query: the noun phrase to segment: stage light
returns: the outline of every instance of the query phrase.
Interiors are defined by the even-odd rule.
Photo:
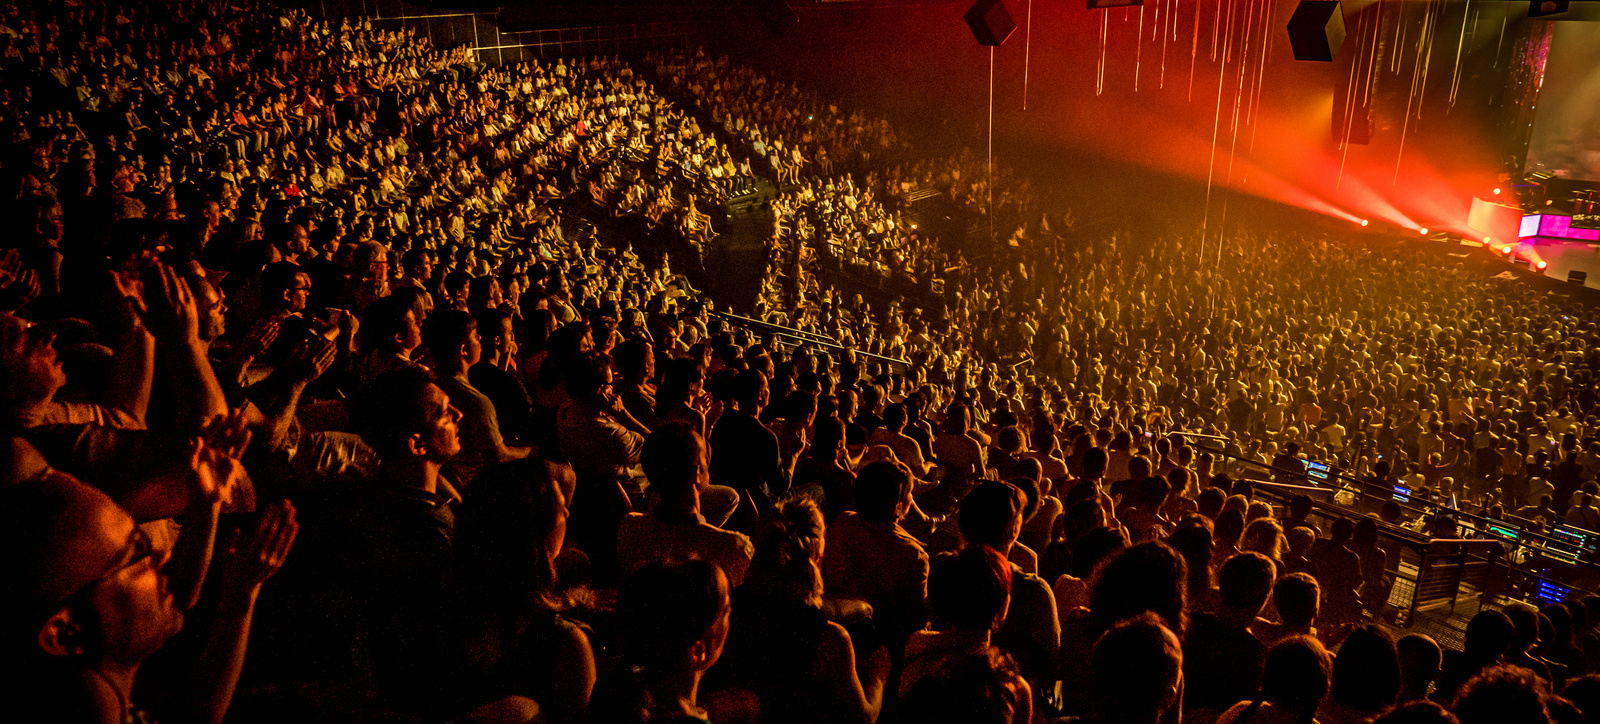
[[[1501,189],[1497,187],[1493,189],[1493,194],[1498,195],[1502,194],[1502,189]]]
[[[1368,226],[1370,222],[1366,219],[1362,219],[1358,224],[1362,227],[1366,227]]]
[[[1553,200],[1546,200],[1545,205],[1549,206],[1553,205]]]
[[[1492,242],[1492,237],[1486,236],[1483,240],[1484,244],[1488,244]]]
[[[1512,254],[1515,247],[1512,245],[1508,245],[1502,248],[1502,253],[1508,256]]]
[[[1420,235],[1426,236],[1429,232],[1430,231],[1426,228],[1421,228],[1418,230]]]
[[[1540,271],[1546,269],[1547,265],[1546,261],[1541,260],[1537,262],[1537,267]]]

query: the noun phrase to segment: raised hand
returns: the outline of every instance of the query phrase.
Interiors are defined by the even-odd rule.
[[[307,340],[294,350],[286,366],[286,371],[293,381],[308,384],[318,378],[332,366],[337,356],[337,344],[319,336]]]
[[[144,279],[146,309],[144,315],[145,323],[158,338],[175,342],[198,341],[199,312],[194,295],[187,282],[172,267],[160,262],[154,262],[145,270]]]
[[[240,342],[239,347],[242,352],[253,358],[264,354],[276,340],[281,331],[281,321],[277,319],[269,319],[255,326]]]
[[[8,249],[0,253],[0,287],[8,286],[14,282],[23,272],[20,253],[14,249]]]
[[[23,264],[20,253],[15,250],[6,250],[0,257],[0,310],[13,311],[20,308],[39,296],[41,288],[39,277],[34,271]]]
[[[328,321],[337,328],[341,337],[352,338],[359,329],[359,320],[355,315],[346,310],[335,308],[329,308]]]
[[[254,530],[246,535],[236,535],[227,547],[222,563],[224,588],[243,593],[254,593],[280,569],[293,545],[298,532],[295,507],[285,498],[264,509]]]
[[[219,502],[234,509],[248,510],[254,507],[253,492],[248,483],[248,478],[240,460],[252,437],[241,408],[224,417],[213,420],[200,435],[191,440],[189,466],[194,475],[193,492],[197,499],[209,502]]]
[[[42,287],[37,273],[31,269],[25,269],[11,282],[0,289],[0,307],[8,311],[12,311],[25,306],[39,296]]]

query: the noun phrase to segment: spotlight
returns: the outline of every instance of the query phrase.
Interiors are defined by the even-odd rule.
[[[1537,268],[1540,270],[1544,270],[1548,265],[1546,261],[1541,260],[1537,262]]]
[[[1546,200],[1545,203],[1546,206],[1550,206],[1553,205],[1553,200]]]
[[[1500,195],[1503,191],[1499,188],[1494,188],[1493,190],[1493,194],[1498,195]]]
[[[1419,235],[1421,235],[1426,236],[1429,232],[1430,231],[1426,228],[1420,228],[1419,231]]]
[[[1366,219],[1362,219],[1358,224],[1362,227],[1366,227],[1368,226],[1370,222]]]
[[[1484,244],[1488,244],[1492,242],[1492,238],[1488,236],[1486,236],[1483,240]]]
[[[1515,247],[1512,245],[1507,245],[1501,250],[1504,255],[1510,256],[1513,252]]]

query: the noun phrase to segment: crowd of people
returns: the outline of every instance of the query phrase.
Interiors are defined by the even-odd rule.
[[[0,211],[15,231],[0,260],[0,400],[8,426],[0,506],[3,565],[7,721],[826,722],[1600,722],[1600,596],[1480,612],[1461,652],[1392,628],[1393,526],[1444,528],[1466,511],[1536,525],[1600,526],[1597,313],[1399,247],[1245,231],[1217,257],[1182,236],[1121,233],[1086,244],[1019,174],[988,174],[972,152],[916,158],[894,124],[700,52],[646,58],[654,83],[616,57],[499,66],[364,19],[322,20],[263,0],[129,5],[93,0],[0,7]],[[716,239],[715,210],[766,174],[778,188],[760,317],[835,343],[799,346],[724,322],[682,273]],[[1291,480],[1308,458],[1335,464],[1385,495],[1405,490],[1416,505],[1334,515],[1257,492],[1264,465]],[[918,228],[907,195],[930,189],[1009,228],[980,260]],[[851,286],[870,276],[907,279],[916,296],[863,295]]]

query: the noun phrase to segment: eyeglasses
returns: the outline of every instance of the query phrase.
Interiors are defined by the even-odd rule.
[[[85,583],[59,600],[52,608],[52,612],[58,610],[80,595],[91,590],[125,570],[132,568],[155,555],[156,551],[152,540],[143,528],[135,527],[130,540],[114,564],[99,576]]]

